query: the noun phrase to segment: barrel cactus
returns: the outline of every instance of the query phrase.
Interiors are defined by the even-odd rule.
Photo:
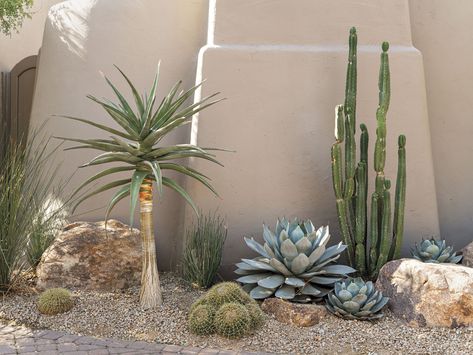
[[[74,303],[71,294],[68,290],[61,288],[53,288],[45,291],[38,297],[37,307],[40,313],[47,315],[53,315],[66,312],[73,308]]]
[[[228,338],[239,338],[246,335],[262,326],[265,320],[265,316],[258,304],[237,284],[233,282],[224,282],[213,286],[209,291],[194,302],[190,309],[188,323],[190,331],[195,334],[202,335],[207,335],[215,333]]]
[[[189,319],[189,328],[192,333],[199,335],[208,335],[214,333],[215,329],[214,322],[215,313],[215,309],[212,305],[201,304],[195,307],[194,307],[190,314]]]
[[[357,270],[345,265],[333,264],[347,247],[341,243],[327,248],[326,246],[330,238],[328,226],[320,228],[316,230],[310,220],[300,222],[296,219],[290,222],[283,218],[277,221],[275,235],[267,226],[263,225],[263,237],[265,242],[263,246],[251,238],[245,238],[246,245],[261,255],[254,259],[243,259],[237,266],[236,274],[242,276],[236,280],[242,283],[245,289],[253,299],[263,299],[274,295],[283,299],[299,302],[308,302],[315,299],[319,299],[326,295],[332,289],[335,282],[339,281]]]
[[[333,314],[346,319],[369,320],[379,319],[383,317],[382,308],[388,303],[389,297],[383,297],[381,292],[377,291],[371,281],[365,282],[360,278],[354,278],[335,283],[334,291],[329,294],[326,303],[327,309]]]
[[[419,246],[416,242],[415,247],[411,249],[412,256],[416,259],[423,262],[432,263],[459,263],[463,257],[460,255],[456,255],[451,246],[446,246],[446,240],[438,240],[432,237],[432,238],[425,240],[423,239]]]
[[[215,316],[215,328],[217,333],[222,336],[229,338],[240,338],[250,331],[251,319],[248,311],[245,306],[235,302],[231,302],[225,304],[220,307]]]

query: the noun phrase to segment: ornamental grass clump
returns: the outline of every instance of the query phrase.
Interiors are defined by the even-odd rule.
[[[425,240],[423,239],[419,245],[416,243],[414,248],[411,249],[411,253],[414,258],[420,261],[428,263],[453,263],[455,264],[460,262],[462,258],[462,255],[456,255],[456,252],[453,251],[453,247],[447,246],[445,240],[438,240],[432,237],[432,238]]]
[[[29,135],[28,139],[16,141],[5,138],[0,139],[0,145],[3,149],[0,155],[0,292],[5,292],[12,288],[24,271],[31,266],[35,267],[42,254],[54,238],[54,230],[50,228],[56,221],[59,214],[63,215],[67,214],[65,211],[70,199],[60,200],[65,184],[57,180],[57,167],[53,159],[58,146],[51,146],[48,138],[40,137],[40,128]],[[56,201],[53,208],[48,212],[44,209],[52,198]],[[47,216],[39,219],[38,216]]]
[[[248,295],[239,285],[233,282],[224,282],[213,286],[210,290],[193,304],[190,309],[188,324],[191,332],[200,335],[207,335],[215,333],[228,338],[240,338],[248,334],[262,326],[265,321],[265,316],[258,304],[252,299]]]
[[[187,231],[186,242],[183,255],[183,276],[185,280],[199,288],[207,288],[213,285],[221,262],[223,248],[227,235],[227,230],[224,219],[215,214],[209,214],[203,215],[201,212],[196,223],[191,229]]]
[[[165,174],[165,172],[176,172],[196,180],[216,194],[207,177],[179,160],[187,158],[203,159],[221,165],[211,152],[219,149],[211,148],[204,148],[191,144],[182,144],[167,146],[161,145],[165,137],[177,128],[189,124],[196,113],[221,100],[212,100],[217,94],[212,95],[192,104],[187,104],[201,84],[197,85],[186,91],[180,90],[181,82],[177,83],[158,105],[157,103],[158,73],[148,94],[141,95],[126,75],[117,67],[129,87],[135,102],[134,109],[110,80],[105,78],[107,83],[116,95],[117,103],[89,95],[88,98],[102,107],[119,129],[99,123],[95,117],[91,120],[69,116],[65,118],[92,126],[110,136],[106,139],[59,138],[79,144],[67,149],[91,149],[103,152],[81,167],[94,166],[113,163],[118,165],[107,168],[89,178],[78,188],[77,192],[104,177],[109,177],[117,173],[131,173],[129,177],[116,179],[80,197],[76,205],[91,197],[108,190],[118,188],[109,203],[104,220],[107,220],[112,209],[125,198],[130,197],[130,225],[133,225],[134,212],[139,200],[141,221],[141,233],[143,244],[143,261],[140,296],[141,308],[151,308],[162,304],[162,298],[157,267],[155,240],[152,220],[154,184],[160,197],[164,185],[173,190],[183,197],[197,213],[197,208],[189,195],[177,181]]]
[[[39,296],[37,304],[38,310],[41,313],[47,315],[54,315],[66,312],[73,308],[74,302],[72,298],[71,293],[67,290],[63,288],[53,288],[45,291]]]

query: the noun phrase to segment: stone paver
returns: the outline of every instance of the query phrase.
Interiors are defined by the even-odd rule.
[[[251,354],[255,355],[264,353],[250,353],[246,352],[242,353],[216,349],[206,348],[184,347],[173,345],[143,342],[144,341],[126,341],[114,339],[103,339],[86,336],[79,336],[61,332],[46,330],[32,330],[24,327],[18,326],[5,325],[0,323],[0,354],[5,355],[19,355],[40,354],[47,355],[51,354],[82,355],[136,354],[159,354],[163,355],[168,354],[211,354],[226,355]]]

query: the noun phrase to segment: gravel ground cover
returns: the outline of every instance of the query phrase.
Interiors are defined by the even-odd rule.
[[[285,353],[311,354],[315,353],[330,354],[334,353],[355,354],[473,354],[473,328],[443,329],[420,329],[408,327],[398,320],[388,311],[384,319],[377,322],[349,321],[330,316],[316,326],[308,328],[300,328],[282,324],[268,317],[266,325],[254,334],[241,340],[228,340],[218,336],[202,337],[191,334],[187,329],[187,311],[192,302],[201,295],[200,291],[194,290],[172,274],[164,273],[161,278],[165,305],[158,310],[144,311],[139,308],[138,289],[131,289],[121,293],[106,293],[74,291],[75,307],[65,314],[54,316],[43,316],[36,311],[36,301],[37,295],[31,292],[11,294],[2,298],[0,305],[0,318],[11,320],[35,328],[65,331],[75,334],[130,340],[139,340],[184,346],[216,348],[243,351],[267,351]]]

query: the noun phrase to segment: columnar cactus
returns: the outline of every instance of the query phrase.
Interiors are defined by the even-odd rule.
[[[357,60],[357,39],[356,28],[350,29],[348,64],[344,104],[337,106],[335,110],[335,142],[332,147],[332,173],[338,218],[344,242],[348,247],[348,256],[350,264],[358,270],[361,276],[370,279],[375,279],[381,267],[389,260],[400,257],[400,252],[403,236],[404,213],[406,186],[406,154],[405,149],[406,139],[404,135],[399,135],[398,146],[398,166],[393,219],[391,219],[391,205],[390,180],[385,178],[384,171],[386,156],[386,117],[390,100],[390,79],[388,53],[389,45],[386,41],[382,45],[381,62],[379,76],[379,103],[376,115],[377,124],[374,157],[375,189],[371,196],[371,209],[368,229],[368,147],[369,137],[366,125],[360,124],[360,160],[356,166],[356,143],[355,138],[356,126]],[[342,146],[345,142],[344,155],[344,167]]]

